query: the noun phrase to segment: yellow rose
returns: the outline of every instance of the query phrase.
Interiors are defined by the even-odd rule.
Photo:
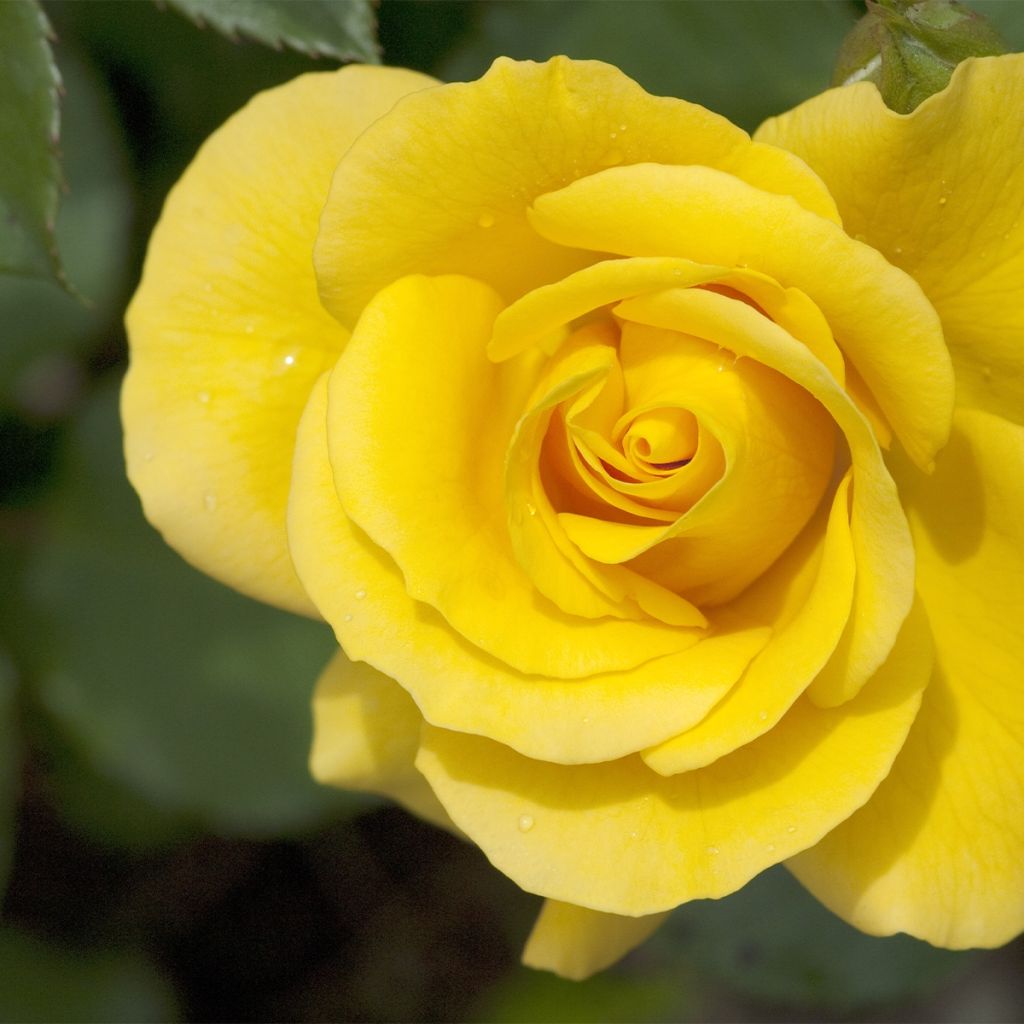
[[[966,61],[947,88],[906,117],[889,112],[869,83],[828,92],[763,126],[755,141],[720,117],[682,100],[652,97],[609,65],[558,59],[542,65],[499,60],[479,82],[443,86],[410,71],[359,67],[304,77],[257,97],[207,142],[166,203],[128,319],[133,358],[123,397],[128,469],[152,522],[193,563],[248,594],[328,620],[343,647],[318,683],[313,770],[322,781],[378,790],[463,833],[521,887],[549,898],[527,946],[526,962],[578,977],[605,966],[649,934],[669,909],[692,898],[721,897],[781,860],[836,914],[875,935],[904,931],[950,948],[1003,944],[1024,926],[1024,57]]]

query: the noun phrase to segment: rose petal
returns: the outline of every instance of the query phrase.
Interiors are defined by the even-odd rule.
[[[315,387],[300,424],[289,513],[289,542],[300,578],[351,658],[365,660],[409,690],[427,720],[436,725],[489,735],[532,756],[570,763],[607,760],[649,746],[695,723],[732,687],[770,632],[758,624],[714,636],[677,655],[649,661],[632,671],[568,680],[522,675],[465,642],[434,609],[410,599],[396,564],[346,518],[337,497],[327,453],[325,376]]]
[[[735,177],[707,167],[677,167],[646,164],[606,170],[578,180],[559,191],[539,196],[530,211],[530,221],[545,238],[564,245],[634,256],[677,256],[715,265],[751,267],[806,293],[823,312],[844,353],[867,383],[903,445],[918,464],[927,466],[947,438],[953,401],[953,378],[939,320],[913,279],[886,262],[875,250],[848,237],[838,226],[801,208],[793,199],[760,191]]]
[[[1020,298],[1024,269],[1024,137],[1020,117],[1024,104],[1024,54],[963,61],[954,72],[948,88],[925,101],[908,116],[888,111],[875,88],[865,83],[824,93],[760,127],[757,137],[798,153],[824,177],[839,205],[848,231],[864,239],[916,279],[939,313],[955,370],[958,403],[1000,414],[1017,423],[1024,422],[1024,305]]]
[[[553,900],[546,900],[527,941],[522,958],[526,966],[551,971],[570,980],[583,980],[613,964],[652,935],[669,915],[663,914],[634,917],[606,914]]]
[[[170,195],[151,241],[141,283],[127,314],[132,352],[122,400],[128,473],[142,500],[148,518],[191,563],[250,595],[298,612],[316,613],[295,577],[286,546],[285,519],[292,436],[313,380],[335,360],[348,335],[320,306],[310,258],[323,199],[338,159],[356,136],[405,94],[433,83],[427,76],[395,69],[349,67],[336,72],[305,75],[258,96],[209,138]]]
[[[907,735],[931,670],[930,640],[923,614],[911,614],[889,661],[852,702],[839,709],[820,709],[800,700],[771,732],[705,768],[668,778],[653,773],[638,756],[600,764],[567,766],[532,760],[488,739],[426,726],[417,763],[452,818],[502,872],[528,891],[604,912],[634,916],[657,913],[694,898],[723,897],[772,864],[812,845],[866,802],[888,772]]]
[[[703,767],[773,729],[830,658],[847,622],[853,598],[856,564],[849,524],[849,474],[845,476],[830,507],[825,505],[771,571],[748,590],[734,605],[720,611],[716,619],[773,623],[773,637],[739,681],[699,724],[643,754],[646,764],[661,774],[670,775]],[[813,571],[813,581],[794,609],[780,606],[780,586],[797,587],[801,576]]]
[[[496,366],[483,351],[500,303],[491,289],[469,278],[405,278],[381,292],[368,307],[331,376],[328,416],[329,443],[336,488],[347,515],[395,560],[402,571],[409,596],[439,610],[461,637],[521,672],[571,678],[630,669],[644,661],[693,646],[701,634],[651,620],[589,619],[567,614],[540,595],[514,556],[506,523],[504,461],[513,430],[536,378],[536,363],[531,354]]]
[[[903,931],[948,948],[1000,946],[1024,930],[1024,697],[1021,669],[1024,649],[1024,428],[984,413],[964,410],[956,418],[953,436],[930,479],[903,466],[898,479],[907,498],[918,557],[920,594],[930,620],[936,649],[937,675],[927,689],[921,712],[890,775],[869,804],[814,848],[790,863],[796,875],[825,905],[858,927],[875,935]]]
[[[423,719],[411,698],[398,684],[364,663],[351,661],[339,651],[326,666],[317,682],[313,703],[314,737],[310,760],[311,773],[319,782],[387,795],[421,817],[453,832],[458,832],[414,765]]]
[[[430,90],[405,103],[363,135],[339,164],[324,211],[315,259],[324,304],[350,326],[375,293],[398,278],[412,273],[472,275],[492,285],[509,299],[593,261],[592,254],[566,250],[537,236],[526,221],[525,210],[536,196],[611,164],[649,161],[716,166],[767,190],[792,195],[821,216],[838,219],[827,191],[804,163],[783,150],[751,143],[747,134],[716,114],[679,99],[654,97],[611,65],[557,57],[543,64],[498,59],[479,81]]]
[[[871,428],[843,390],[812,353],[771,322],[736,302],[727,319],[713,310],[708,302],[695,302],[692,294],[679,289],[628,300],[615,308],[621,317],[668,330],[681,323],[700,333],[713,330],[735,355],[753,359],[785,376],[819,400],[846,437],[854,472],[851,530],[857,562],[857,576],[853,613],[835,654],[811,686],[809,695],[822,706],[832,706],[849,699],[883,663],[913,599],[913,546],[899,498]]]

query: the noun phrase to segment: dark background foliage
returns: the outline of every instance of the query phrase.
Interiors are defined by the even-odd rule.
[[[1024,1016],[1023,947],[953,955],[907,938],[868,939],[831,917],[779,868],[731,898],[682,907],[657,937],[619,966],[583,985],[518,967],[518,954],[539,903],[492,870],[480,853],[375,798],[320,789],[306,777],[310,688],[333,643],[324,627],[258,606],[188,569],[145,522],[124,475],[115,402],[127,355],[121,317],[165,194],[205,137],[253,94],[314,66],[306,53],[229,40],[149,2],[46,2],[64,85],[60,147],[66,182],[56,234],[69,279],[88,305],[47,282],[0,276],[0,886],[7,885],[0,920],[0,1020],[466,1020],[499,1021],[853,1020],[1012,1021]],[[748,128],[827,86],[836,49],[861,10],[853,1],[542,2],[383,1],[377,12],[383,59],[453,80],[477,77],[497,54],[539,58],[558,53],[611,60],[652,90],[703,102]],[[976,3],[1001,26],[1014,49],[1024,48],[1024,2]]]

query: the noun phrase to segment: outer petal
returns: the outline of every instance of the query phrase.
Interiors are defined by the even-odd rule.
[[[675,164],[706,164],[722,168],[767,190],[791,194],[820,215],[837,219],[828,192],[802,162],[781,150],[751,144],[745,132],[705,109],[678,99],[653,97],[609,64],[558,57],[544,64],[499,59],[479,81],[436,88],[403,105],[359,140],[339,166],[324,215],[315,257],[325,305],[350,325],[373,295],[396,278],[412,273],[462,273],[481,278],[509,299],[592,261],[590,254],[567,251],[538,238],[526,223],[525,210],[536,196],[607,166],[652,161]]]
[[[826,180],[839,206],[848,231],[862,237],[917,280],[940,314],[956,372],[958,403],[995,412],[1018,423],[1024,422],[1024,135],[1024,54],[963,61],[957,68],[947,89],[929,98],[908,116],[887,110],[874,86],[864,83],[827,92],[768,122],[759,131],[757,137],[795,152],[809,162]]]
[[[566,680],[524,675],[491,658],[453,632],[438,612],[409,598],[400,572],[388,556],[345,517],[337,497],[326,450],[326,374],[314,388],[298,434],[289,518],[289,543],[302,582],[331,625],[350,658],[366,660],[387,675],[401,681],[431,723],[492,736],[536,757],[569,762],[607,760],[658,742],[698,721],[741,675],[748,662],[764,645],[769,631],[754,625],[710,637],[682,653],[647,662],[633,671]]]
[[[312,381],[333,361],[348,336],[319,304],[311,261],[318,220],[335,165],[356,136],[404,95],[433,82],[424,76],[400,70],[352,66],[333,73],[309,74],[256,97],[208,140],[169,197],[150,244],[141,285],[127,313],[132,363],[122,393],[128,472],[143,501],[147,516],[186,558],[209,573],[251,595],[294,610],[313,611],[294,574],[286,548],[285,515],[293,434]]]
[[[329,446],[336,487],[346,514],[394,559],[403,572],[409,595],[438,609],[462,637],[520,671],[570,678],[631,669],[642,661],[691,647],[701,635],[650,620],[586,619],[567,614],[540,595],[516,559],[508,534],[503,465],[513,430],[536,378],[532,353],[496,366],[484,352],[500,304],[493,290],[473,279],[453,277],[408,277],[388,287],[369,305],[331,376],[328,411]]]
[[[956,948],[1002,945],[1024,928],[1024,627],[1024,429],[980,412],[962,412],[957,417],[954,435],[931,479],[905,468],[901,478],[907,493],[918,554],[919,590],[933,627],[938,670],[906,745],[887,780],[867,806],[813,849],[790,862],[796,876],[830,908],[863,930],[878,934],[905,931],[938,945]]]
[[[801,700],[770,733],[708,767],[668,778],[653,773],[637,756],[596,765],[566,766],[531,760],[489,740],[425,726],[417,764],[454,820],[503,872],[528,891],[610,913],[629,915],[653,914],[694,898],[718,897],[736,890],[761,870],[813,844],[867,801],[889,770],[913,720],[931,665],[928,631],[921,615],[911,614],[889,661],[865,689],[842,709],[820,710]]]
[[[537,199],[529,214],[532,225],[546,237],[561,244],[632,256],[682,256],[702,263],[752,267],[806,293],[823,312],[842,349],[871,390],[903,445],[918,464],[927,465],[947,438],[953,399],[953,379],[938,317],[915,282],[868,247],[848,237],[838,226],[801,208],[794,200],[756,189],[734,177],[706,167],[675,167],[646,164],[605,170]]]
[[[611,965],[647,939],[667,917],[667,913],[638,917],[627,917],[599,912],[547,899],[527,941],[522,958],[526,966],[548,970],[571,980],[583,980]]]
[[[414,764],[423,719],[411,698],[394,682],[364,663],[352,662],[339,651],[326,666],[317,683],[313,702],[314,736],[310,759],[311,774],[320,782],[387,795],[420,816],[451,831],[457,831]]]

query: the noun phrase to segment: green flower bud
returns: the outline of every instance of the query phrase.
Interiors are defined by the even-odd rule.
[[[1007,46],[987,20],[955,0],[866,0],[868,11],[848,35],[840,50],[833,79],[833,85],[847,85],[865,79],[877,85],[886,104],[897,112],[908,113],[929,96],[945,88],[957,63],[969,57],[1007,53]]]

